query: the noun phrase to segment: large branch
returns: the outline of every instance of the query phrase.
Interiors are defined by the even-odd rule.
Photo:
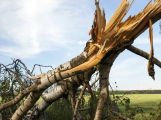
[[[102,109],[103,111],[104,104],[109,95],[108,89],[109,81],[109,76],[110,70],[113,64],[113,63],[117,57],[124,49],[123,50],[117,51],[112,51],[109,55],[108,53],[100,63],[99,74],[100,72],[99,76],[100,74],[100,97],[98,103],[96,112],[94,120],[100,120],[102,113]]]
[[[132,52],[138,55],[147,59],[148,61],[149,57],[149,54],[148,53],[144,51],[139,49],[140,48],[137,48],[132,45],[129,46],[125,49],[127,49]],[[161,62],[156,58],[154,56],[152,61],[155,63],[153,64],[155,64],[159,67],[161,68]]]

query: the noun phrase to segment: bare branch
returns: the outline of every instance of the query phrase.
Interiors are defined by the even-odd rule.
[[[25,84],[20,78],[18,74],[17,76],[17,73],[8,68],[3,64],[0,64],[1,65],[7,70],[5,71],[10,71],[12,73],[18,78],[19,82],[23,84],[23,88],[25,89]]]
[[[98,77],[91,85],[92,88],[94,85],[100,78]]]
[[[80,101],[86,88],[86,83],[83,83],[83,87],[79,96],[76,103],[73,117],[73,120],[76,120],[77,111],[79,104]]]
[[[51,67],[53,71],[53,67],[49,65],[50,66],[39,65],[41,64],[35,64],[31,72],[32,74],[36,66],[39,66],[41,72],[42,72],[41,69],[41,67]]]
[[[115,111],[110,111],[112,112],[125,120],[130,120],[132,119],[128,118],[127,117],[122,115],[122,114]]]
[[[16,104],[20,101],[21,101],[23,97],[32,91],[36,90],[38,88],[36,86],[38,85],[34,84],[33,85],[25,89],[21,92],[13,99],[10,101],[0,105],[0,111],[1,111]]]
[[[91,88],[95,85],[94,84],[100,79],[99,77],[92,83]],[[81,91],[82,89],[83,88],[78,88],[77,91]],[[86,89],[89,93],[91,91],[89,91]]]
[[[149,54],[148,53],[144,51],[139,49],[140,48],[137,48],[132,45],[130,45],[130,46],[125,49],[127,49],[132,52],[147,59],[149,59]],[[154,56],[152,60],[154,63],[155,64],[159,67],[161,68],[161,62],[156,58]]]
[[[19,62],[24,66],[24,67],[27,72],[30,76],[33,76],[31,72],[29,71],[31,70],[28,70],[25,64],[19,59],[15,60]]]
[[[78,111],[83,111],[90,110],[90,108],[85,108],[81,109],[78,109]]]

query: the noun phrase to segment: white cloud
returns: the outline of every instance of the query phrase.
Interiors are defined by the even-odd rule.
[[[147,36],[147,38],[142,38],[141,37],[137,38],[134,42],[134,44],[150,44],[150,40]],[[154,44],[156,44],[160,43],[161,45],[161,38],[159,39],[160,38],[155,38],[154,36],[153,40]]]
[[[118,63],[118,64],[113,67],[113,71],[116,71],[124,69],[129,67],[138,63],[140,61],[136,58],[129,58],[125,60]]]
[[[79,41],[78,44],[86,44],[87,41]]]
[[[6,55],[12,57],[16,57],[25,58],[32,57],[44,51],[52,51],[57,49],[61,47],[65,47],[70,48],[70,44],[75,44],[75,38],[77,38],[76,33],[79,37],[82,33],[83,34],[82,30],[87,29],[89,25],[90,19],[93,18],[93,12],[90,8],[89,2],[85,0],[81,1],[77,1],[71,0],[69,3],[69,0],[61,0],[57,1],[49,0],[43,1],[45,0],[14,0],[10,1],[10,0],[0,1],[0,54]]]

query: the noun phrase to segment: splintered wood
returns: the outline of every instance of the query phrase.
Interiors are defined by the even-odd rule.
[[[129,16],[124,22],[121,22],[122,20],[129,10],[134,1],[135,0],[129,0],[131,1],[126,0],[122,0],[122,1],[112,17],[106,25],[105,24],[105,14],[103,9],[103,13],[101,13],[101,11],[99,7],[99,2],[96,1],[98,0],[95,0],[96,4],[96,19],[97,23],[96,27],[97,29],[95,33],[97,33],[96,35],[96,39],[97,40],[92,43],[87,43],[90,47],[89,46],[87,61],[84,63],[69,70],[63,72],[68,73],[80,70],[88,69],[95,65],[97,65],[105,55],[108,52],[114,47],[126,45],[127,43],[131,44],[135,39],[138,36],[149,26],[149,19],[150,19],[161,11],[161,0],[157,0],[153,3],[149,2],[145,8],[139,13],[133,16]]]
[[[153,30],[152,26],[152,22],[150,18],[149,20],[149,33],[151,48],[149,57],[148,66],[148,72],[151,77],[155,80],[154,75],[155,74],[154,69],[154,64],[152,60],[153,58],[154,53],[153,50],[153,34],[152,30]]]

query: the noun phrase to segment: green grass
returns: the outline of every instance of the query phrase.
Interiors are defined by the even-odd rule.
[[[152,108],[157,109],[158,107],[158,105],[161,101],[161,94],[132,94],[130,95],[131,94],[125,96],[128,97],[130,100],[130,107],[135,108],[133,107],[137,107]],[[139,113],[136,114],[135,117],[136,120],[142,120],[143,118],[149,120],[153,120],[153,117],[149,115],[151,112],[155,112],[152,110],[145,110],[143,109],[144,114],[142,114],[146,117],[141,117],[143,116]],[[126,110],[125,111],[125,106],[123,106],[119,105],[119,109],[121,110],[122,114],[126,115],[125,114]],[[117,95],[120,96],[122,95]]]
[[[134,108],[135,107],[140,106],[138,107],[143,107],[147,108],[154,107],[152,108],[157,109],[158,105],[161,101],[161,94],[127,94],[126,97],[128,97],[130,100],[130,107]],[[64,114],[67,116],[72,116],[73,113],[72,110],[66,101],[64,100],[62,105],[62,102],[55,102],[55,104],[50,106],[46,111],[46,112],[51,115],[47,115],[50,116],[55,115],[55,117],[56,117],[60,116],[60,112],[61,110],[62,112],[62,108],[63,106]],[[149,113],[154,111],[144,110],[142,110],[144,111],[144,116],[146,117],[141,117],[143,116],[139,113],[136,114],[134,118],[136,120],[154,120],[154,118],[148,114],[151,114]],[[86,108],[88,107],[87,101],[89,100],[90,96],[91,95],[84,95],[85,105],[86,106],[82,106]],[[126,115],[125,112],[126,114],[125,106],[123,106],[119,105],[119,109],[120,109],[122,114],[125,115]],[[40,97],[40,98],[36,103],[37,106],[42,100],[42,97]],[[88,114],[89,113],[82,112],[80,113],[84,116],[87,116]],[[119,94],[117,95],[114,96],[123,96]],[[61,108],[60,111],[58,109],[59,107]],[[0,102],[2,98],[0,96]],[[68,112],[67,113],[65,109],[67,109]],[[61,106],[57,105],[60,104],[61,104]],[[96,104],[97,106],[97,103]],[[54,107],[56,108],[53,108]],[[55,110],[57,111],[54,111]],[[94,111],[93,112],[94,114]],[[68,114],[70,115],[67,115]]]
[[[134,94],[130,95],[126,95],[126,98],[127,96],[130,100],[130,105],[133,106],[139,105],[143,107],[152,107],[156,108],[159,103],[161,100],[161,94]]]
[[[40,97],[38,101],[36,103],[37,106],[42,100],[42,97]]]

